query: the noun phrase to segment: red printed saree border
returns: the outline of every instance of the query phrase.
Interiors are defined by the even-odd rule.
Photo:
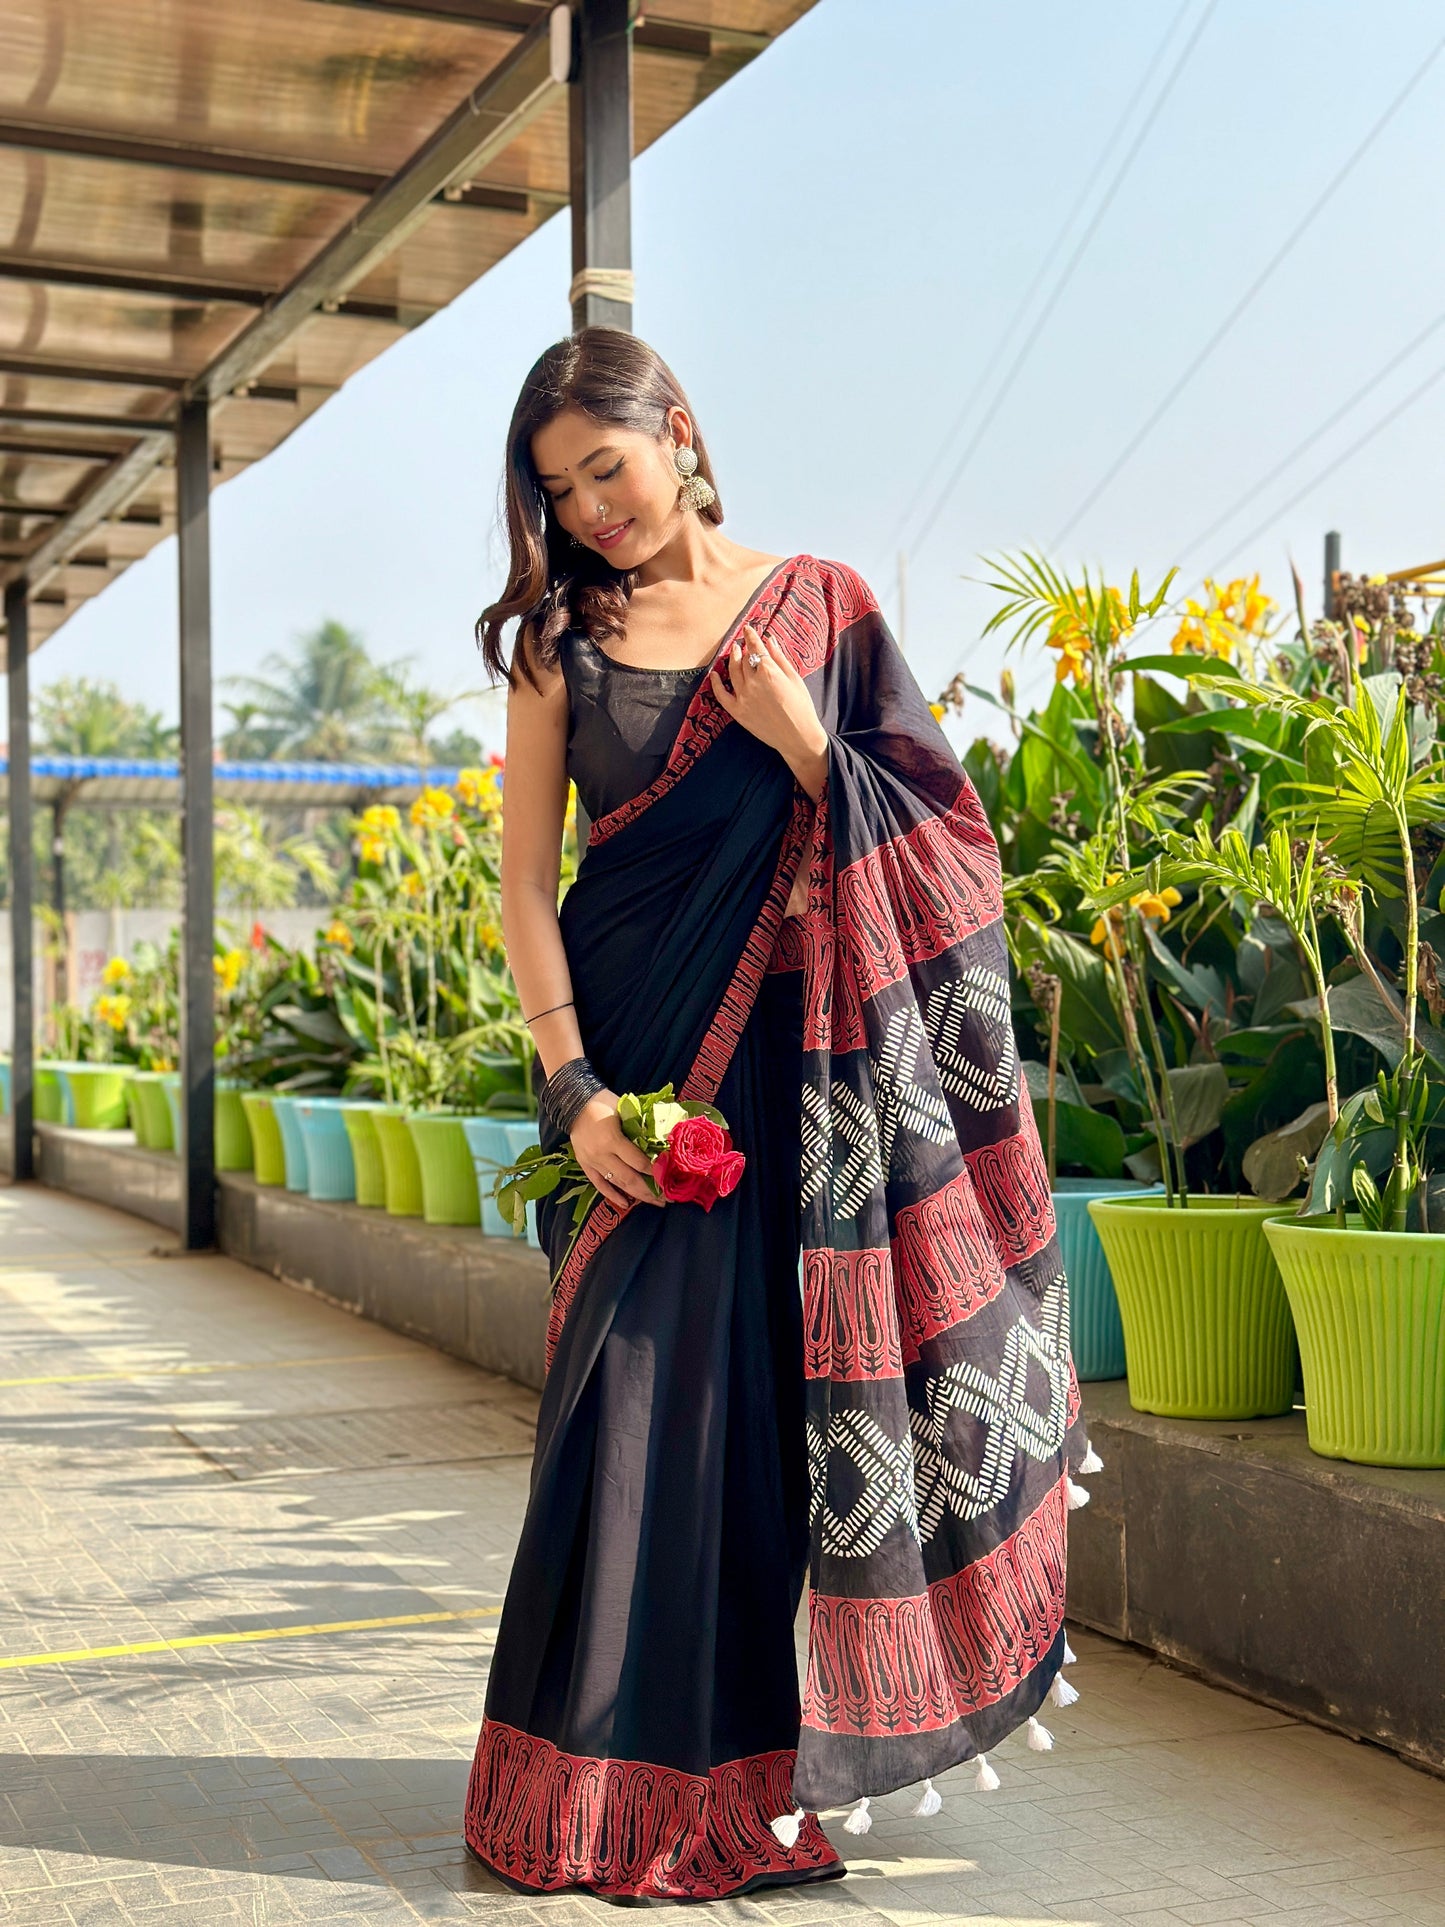
[[[1031,1515],[992,1551],[912,1597],[856,1599],[810,1593],[810,1662],[802,1716],[802,1726],[834,1736],[896,1737],[941,1730],[1008,1697],[1046,1660],[1063,1622],[1067,1479],[1061,1478]]]
[[[783,1848],[769,1829],[769,1818],[792,1807],[793,1749],[745,1757],[696,1775],[644,1762],[575,1756],[520,1730],[488,1718],[479,1737],[468,1788],[464,1835],[472,1852],[511,1881],[538,1892],[582,1886],[600,1894],[682,1900],[719,1899],[765,1879],[807,1879],[841,1863],[815,1818],[804,1820],[793,1848]]]

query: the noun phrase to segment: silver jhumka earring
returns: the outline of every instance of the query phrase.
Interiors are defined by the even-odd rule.
[[[698,473],[698,455],[690,445],[680,445],[674,449],[673,462],[681,482],[678,500],[680,507],[690,510],[704,510],[716,501],[716,492],[704,477]]]

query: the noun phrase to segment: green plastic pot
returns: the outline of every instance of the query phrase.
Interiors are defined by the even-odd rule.
[[[256,1182],[264,1186],[282,1186],[285,1182],[285,1165],[284,1146],[269,1092],[247,1091],[240,1094],[243,1109],[250,1131],[253,1150],[253,1171]]]
[[[132,1075],[130,1088],[133,1120],[138,1142],[144,1148],[158,1151],[171,1150],[174,1144],[171,1112],[163,1081],[164,1073],[152,1071],[135,1071]]]
[[[415,1146],[421,1182],[424,1218],[428,1223],[446,1225],[477,1225],[481,1221],[477,1176],[460,1116],[421,1112],[405,1119]]]
[[[398,1107],[388,1107],[374,1112],[374,1124],[382,1156],[386,1209],[389,1215],[408,1217],[423,1216],[424,1201],[416,1148],[405,1116]]]
[[[1265,1234],[1281,1272],[1299,1336],[1309,1444],[1317,1454],[1363,1464],[1445,1469],[1445,1233],[1384,1233],[1285,1219],[1268,1223]]]
[[[214,1099],[215,1163],[218,1170],[249,1170],[253,1169],[254,1155],[251,1133],[243,1103],[243,1091],[231,1084],[217,1082]]]
[[[35,1122],[63,1123],[66,1119],[66,1106],[65,1089],[58,1071],[47,1065],[37,1065],[34,1075],[32,1113]]]
[[[1076,1373],[1081,1382],[1124,1378],[1126,1370],[1124,1335],[1113,1279],[1088,1207],[1090,1200],[1144,1195],[1160,1187],[1142,1185],[1136,1181],[1089,1178],[1056,1179],[1052,1198],[1061,1258],[1068,1281],[1071,1350]]]
[[[376,1103],[346,1101],[341,1107],[342,1120],[350,1143],[355,1177],[355,1202],[369,1208],[384,1208],[386,1201],[384,1164],[375,1124],[375,1113],[385,1107]]]
[[[1187,1208],[1169,1208],[1163,1193],[1128,1199],[1094,1199],[1088,1206],[1113,1276],[1125,1335],[1130,1403],[1137,1410],[1177,1418],[1228,1419],[1277,1415],[1293,1407],[1296,1352],[1293,1325],[1280,1274],[1264,1234],[1265,1222],[1282,1214],[1281,1207],[1242,1197],[1193,1195]]]
[[[65,1076],[70,1089],[74,1122],[77,1128],[96,1130],[124,1129],[127,1119],[126,1085],[129,1080],[129,1066],[106,1064],[67,1066]]]

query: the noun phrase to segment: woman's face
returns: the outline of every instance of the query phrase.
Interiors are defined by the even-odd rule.
[[[552,515],[561,528],[620,572],[636,568],[656,554],[677,531],[683,511],[678,506],[679,477],[673,462],[673,447],[692,441],[691,423],[683,409],[672,410],[662,439],[655,439],[639,431],[600,422],[579,410],[569,408],[532,435],[531,452],[542,488],[550,498]]]

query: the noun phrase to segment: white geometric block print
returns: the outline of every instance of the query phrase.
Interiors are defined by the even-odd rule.
[[[806,1209],[827,1181],[835,1134],[847,1149],[833,1170],[832,1209],[836,1220],[856,1218],[884,1181],[880,1158],[878,1124],[874,1111],[846,1084],[834,1084],[827,1102],[809,1085],[802,1086],[801,1200]]]
[[[824,1428],[811,1418],[808,1424],[810,1479],[810,1527],[822,1517],[822,1552],[834,1557],[865,1557],[877,1550],[896,1524],[903,1524],[916,1541],[919,1536],[914,1490],[914,1451],[908,1437],[895,1442],[869,1413],[852,1407],[831,1413],[825,1440]],[[827,1506],[829,1458],[841,1453],[861,1476],[861,1488],[847,1512],[839,1514]]]
[[[994,1509],[1008,1493],[1015,1456],[1019,1450],[1043,1463],[1059,1454],[1065,1434],[1068,1392],[1067,1286],[1062,1274],[1051,1281],[1041,1301],[1041,1328],[1020,1317],[1007,1336],[997,1378],[963,1361],[926,1382],[923,1410],[911,1406],[919,1528],[924,1544],[934,1538],[949,1517],[967,1521]],[[975,1472],[958,1465],[946,1445],[950,1422],[957,1412],[979,1421],[987,1431],[983,1455]],[[1041,1412],[1027,1397],[1030,1361],[1041,1367],[1049,1392],[1047,1411]]]
[[[998,973],[977,965],[964,972],[962,976],[939,985],[928,997],[924,1006],[924,1023],[943,1090],[979,1110],[998,1109],[1016,1096],[1017,1064],[1007,979]],[[967,1019],[981,1020],[994,1064],[981,1063],[963,1043],[963,1026]]]

